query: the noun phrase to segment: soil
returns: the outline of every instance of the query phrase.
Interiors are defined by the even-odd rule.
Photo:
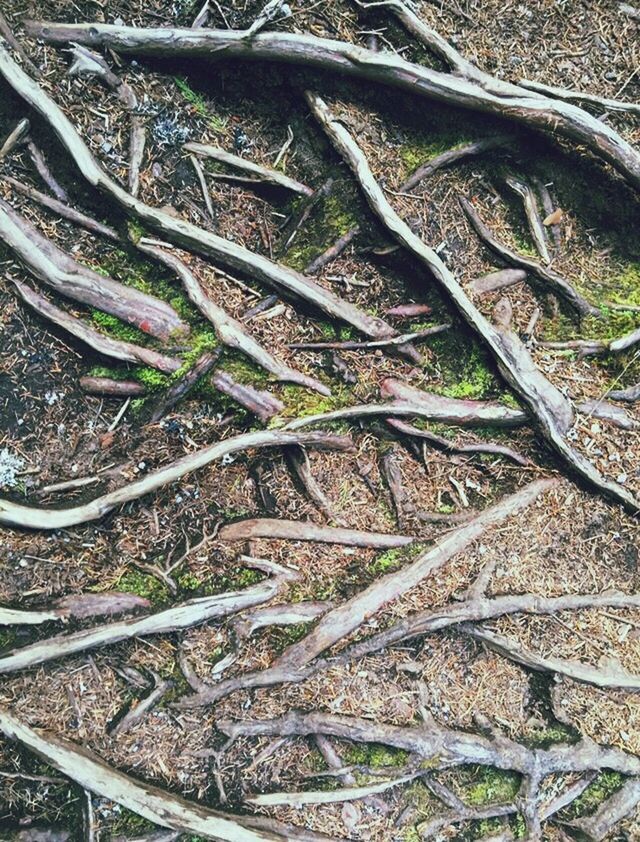
[[[640,353],[579,359],[571,353],[550,350],[535,341],[618,336],[640,326],[640,200],[610,169],[580,150],[482,115],[450,108],[390,90],[279,65],[132,60],[106,56],[135,92],[148,129],[140,198],[299,270],[357,221],[363,233],[319,275],[318,282],[378,316],[399,303],[428,303],[432,315],[397,323],[404,333],[451,320],[452,329],[423,343],[424,365],[412,364],[377,349],[339,352],[349,376],[345,383],[326,352],[289,350],[289,343],[355,338],[350,331],[286,300],[249,323],[255,337],[290,363],[331,386],[331,398],[274,382],[238,355],[225,350],[220,364],[245,383],[268,389],[285,404],[276,422],[379,398],[382,380],[391,375],[420,388],[456,397],[514,401],[498,373],[419,267],[390,245],[371,217],[354,181],[309,115],[302,94],[308,86],[320,92],[356,137],[399,214],[440,254],[464,285],[501,266],[468,228],[456,198],[466,194],[502,241],[535,255],[521,206],[503,183],[508,172],[544,182],[564,216],[554,268],[604,311],[606,318],[577,321],[553,296],[525,283],[475,300],[485,314],[506,294],[521,335],[539,307],[532,354],[544,374],[576,403],[640,381]],[[29,721],[89,747],[114,766],[205,804],[243,812],[246,793],[333,786],[308,774],[326,768],[314,740],[290,739],[263,755],[268,739],[239,739],[223,756],[219,767],[227,802],[215,782],[213,759],[197,753],[222,745],[217,719],[274,717],[294,708],[362,716],[398,724],[415,722],[420,703],[446,725],[471,729],[479,712],[514,739],[544,743],[584,736],[640,754],[640,710],[635,692],[601,689],[525,669],[453,630],[424,637],[298,684],[235,694],[213,707],[180,712],[170,703],[189,689],[177,659],[181,648],[201,680],[215,681],[215,666],[234,646],[230,620],[176,634],[134,640],[2,678],[0,700]],[[458,598],[485,563],[498,560],[489,592],[556,594],[639,589],[639,521],[564,476],[534,430],[465,430],[428,426],[459,444],[481,440],[507,444],[532,460],[528,468],[494,456],[456,455],[427,447],[416,453],[380,420],[349,425],[356,449],[349,453],[309,452],[311,468],[335,515],[352,528],[411,534],[427,543],[452,527],[423,517],[480,510],[538,476],[558,476],[559,484],[528,510],[492,530],[435,575],[370,620],[354,637],[362,637],[417,609]],[[0,550],[0,604],[18,609],[41,607],[66,594],[116,590],[145,595],[156,607],[250,583],[239,557],[244,552],[296,567],[302,577],[278,601],[345,600],[380,574],[408,562],[406,553],[273,540],[226,544],[215,536],[221,523],[261,516],[328,522],[292,477],[280,450],[245,453],[212,465],[90,524],[51,533],[3,529]],[[204,383],[159,424],[144,425],[144,402],[132,401],[113,430],[124,401],[85,395],[78,380],[95,371],[144,383],[153,399],[169,382],[154,371],[111,363],[32,313],[15,295],[12,279],[33,282],[25,269],[0,248],[0,451],[21,460],[17,475],[0,489],[3,498],[61,508],[91,499],[217,440],[261,427],[248,413]],[[479,65],[503,79],[526,78],[631,101],[640,99],[640,29],[610,1],[455,0],[418,3],[419,14]],[[129,116],[118,98],[94,80],[68,77],[69,54],[23,36],[21,19],[122,22],[142,26],[189,25],[200,7],[189,0],[114,0],[108,3],[56,0],[0,0],[0,8],[43,75],[39,82],[64,109],[100,161],[126,184]],[[518,615],[489,624],[534,651],[597,665],[613,658],[631,673],[640,674],[640,610],[591,610],[538,618]],[[174,351],[193,361],[212,341],[211,331],[189,304],[175,279],[128,247],[96,237],[23,198],[0,178],[0,194],[79,262],[170,300],[191,323],[192,339]],[[341,837],[379,842],[419,839],[419,824],[443,808],[421,781],[346,808],[341,804],[264,810],[274,818]],[[18,828],[55,827],[83,840],[82,792],[65,780],[33,781],[52,770],[9,742],[0,742],[0,841]],[[279,160],[285,173],[316,189],[332,176],[335,185],[287,249],[282,246],[299,203],[277,190],[247,188],[212,176],[229,170],[205,164],[215,217],[208,217],[194,168],[181,147],[185,139],[216,145],[272,167],[291,130],[293,140]],[[273,26],[397,50],[406,58],[439,66],[381,9],[365,12],[347,1],[292,5],[293,16]],[[128,223],[104,199],[91,194],[47,128],[2,85],[0,99],[0,139],[25,115],[32,121],[31,134],[75,206],[124,232]],[[640,494],[640,435],[578,413],[572,442],[608,476]],[[461,142],[506,131],[517,136],[513,152],[496,151],[437,172],[408,196],[397,189],[421,162]],[[182,252],[212,298],[237,318],[271,292],[249,277],[230,277],[210,262]],[[223,677],[266,666],[309,626],[261,628],[243,643]],[[480,767],[465,767],[440,778],[475,806],[514,798],[513,777]],[[109,726],[144,694],[127,668],[173,680],[173,690],[129,731],[111,737]],[[95,797],[96,827],[99,840],[133,839],[154,828],[118,805]],[[622,781],[606,771],[578,804],[545,825],[543,839],[566,840],[568,819],[592,812]],[[260,1],[211,3],[209,27],[247,28],[263,7]],[[403,758],[379,748],[334,741],[346,765],[399,766]],[[450,825],[438,839],[477,839],[521,825],[503,820]],[[380,458],[392,450],[407,494],[400,520],[380,470]],[[0,630],[0,653],[59,632],[58,624]],[[24,146],[0,164],[2,172],[45,191]],[[68,302],[64,306],[115,336],[139,339],[122,325]],[[638,117],[610,112],[603,118],[633,144],[640,144]],[[640,810],[614,827],[609,840],[640,840]],[[97,481],[76,491],[46,492],[51,484],[86,476]],[[156,573],[181,560],[173,572],[177,594]],[[545,783],[545,798],[560,788],[554,779]],[[97,622],[90,619],[66,624],[69,629]]]

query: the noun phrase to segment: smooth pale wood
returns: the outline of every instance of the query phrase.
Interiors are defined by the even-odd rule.
[[[222,526],[218,533],[218,539],[227,541],[250,540],[256,538],[267,538],[340,544],[348,546],[371,547],[382,549],[401,547],[413,543],[417,538],[408,536],[371,532],[340,527],[322,526],[311,522],[264,518],[244,520]]]
[[[312,195],[314,191],[309,187],[277,170],[262,166],[246,159],[228,152],[218,147],[196,142],[188,142],[183,148],[187,151],[199,156],[212,159],[249,173],[256,177],[257,181],[286,189],[298,195],[308,197]]]
[[[64,509],[46,509],[22,505],[4,499],[0,500],[0,524],[35,529],[59,529],[99,519],[118,506],[139,498],[183,477],[187,474],[225,456],[252,448],[301,444],[308,446],[344,447],[351,443],[349,439],[325,433],[314,433],[300,434],[282,431],[259,431],[240,435],[198,450],[128,485],[81,505]]]

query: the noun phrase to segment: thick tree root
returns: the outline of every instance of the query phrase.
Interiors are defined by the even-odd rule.
[[[19,610],[0,607],[0,626],[7,625],[38,625],[46,622],[61,621],[104,615],[112,615],[149,607],[149,601],[134,594],[114,592],[103,592],[71,595],[57,599],[48,609],[34,610]]]
[[[227,455],[253,448],[278,447],[295,444],[341,449],[348,449],[353,445],[348,437],[322,433],[297,434],[278,431],[266,431],[243,434],[198,450],[141,479],[82,505],[65,509],[46,509],[21,505],[4,499],[0,500],[0,524],[25,528],[50,530],[64,528],[99,519],[118,506],[139,498],[181,478],[185,475]]]
[[[162,234],[165,239],[211,258],[233,269],[247,274],[296,299],[300,299],[332,317],[349,324],[371,338],[385,338],[395,335],[394,329],[379,318],[370,315],[295,271],[252,252],[237,244],[145,204],[128,193],[99,166],[71,123],[58,106],[15,62],[4,44],[0,41],[0,74],[15,92],[49,124],[85,179],[95,188],[109,196],[128,214],[132,215]],[[410,348],[407,352],[410,359],[414,358],[415,350]]]
[[[259,34],[249,40],[243,31],[162,28],[145,29],[96,23],[86,24],[61,24],[46,22],[27,21],[24,26],[30,35],[51,43],[64,44],[78,42],[93,46],[107,46],[117,51],[135,55],[200,56],[211,60],[234,59],[272,60],[310,66],[401,88],[414,94],[449,104],[493,114],[539,130],[548,131],[586,146],[597,156],[611,163],[637,190],[640,186],[640,154],[615,131],[578,107],[558,100],[545,98],[519,87],[496,79],[474,68],[474,78],[468,82],[473,66],[467,61],[462,75],[441,73],[422,65],[413,64],[389,52],[375,52],[344,42],[285,32]],[[441,49],[445,45],[454,53],[445,40],[437,36]]]
[[[147,782],[141,782],[111,767],[90,751],[49,733],[35,730],[4,708],[0,712],[0,729],[6,738],[16,741],[57,770],[87,790],[117,803],[157,825],[200,836],[206,839],[251,842],[285,842],[290,839],[299,842],[331,842],[331,837],[281,823],[267,818],[235,815],[212,809],[185,800]]]

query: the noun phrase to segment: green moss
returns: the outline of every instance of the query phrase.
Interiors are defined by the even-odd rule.
[[[572,818],[591,814],[596,811],[598,807],[620,788],[625,778],[619,773],[614,771],[606,770],[601,773],[588,788],[584,791],[580,797],[575,800],[565,812]]]
[[[0,652],[12,649],[15,645],[16,639],[16,633],[14,629],[10,628],[0,628]]]
[[[526,744],[531,747],[548,748],[555,744],[571,742],[575,742],[575,735],[573,730],[559,722],[551,726],[545,727],[535,731],[527,736]]]
[[[461,797],[468,805],[479,806],[497,803],[507,803],[513,801],[520,787],[521,779],[518,774],[486,766],[466,768],[465,773],[467,779],[465,790]]]
[[[324,396],[310,390],[291,385],[286,385],[281,388],[279,395],[285,406],[282,414],[273,418],[269,426],[279,426],[285,419],[311,416],[326,413],[345,407],[357,402],[354,398],[352,392],[346,385],[338,384],[332,384],[332,395]]]
[[[87,376],[101,378],[107,378],[115,380],[123,380],[129,378],[129,373],[123,369],[112,368],[104,366],[94,366],[87,372]]]
[[[477,347],[473,347],[462,372],[456,381],[444,387],[441,391],[445,396],[464,399],[479,399],[496,390],[497,385],[495,376],[487,364],[487,355]]]
[[[97,309],[91,309],[91,316],[94,324],[99,330],[112,338],[137,344],[144,344],[148,338],[144,333],[133,326],[123,321],[117,317]]]
[[[440,135],[427,137],[421,134],[410,143],[404,145],[400,151],[400,155],[403,165],[403,179],[412,173],[420,166],[448,150],[456,148],[468,142],[469,138],[452,129]]]
[[[298,271],[302,271],[308,264],[338,238],[358,224],[356,213],[358,198],[348,189],[326,197],[302,231],[300,231],[294,243],[284,255],[282,259],[285,264]]]
[[[385,552],[368,565],[369,572],[376,574],[383,574],[393,570],[397,569],[417,556],[424,550],[425,545],[419,542],[415,542],[404,547],[396,548],[391,549]]]
[[[385,746],[381,744],[372,743],[368,744],[353,744],[347,748],[343,753],[343,757],[346,764],[376,768],[391,766],[402,766],[407,762],[408,756],[406,751]]]
[[[142,366],[134,368],[133,374],[133,378],[145,387],[148,392],[155,392],[166,388],[172,380],[169,376],[153,368]]]
[[[223,369],[233,376],[239,383],[251,385],[255,388],[264,388],[272,379],[266,371],[240,352],[225,350],[224,357],[222,363]]]
[[[118,816],[113,821],[110,830],[111,836],[121,835],[127,837],[131,835],[136,836],[156,829],[156,825],[135,813],[121,807]]]
[[[132,593],[147,599],[155,606],[166,604],[170,598],[169,590],[160,580],[151,575],[132,569],[123,574],[117,582],[117,589],[128,593]]]

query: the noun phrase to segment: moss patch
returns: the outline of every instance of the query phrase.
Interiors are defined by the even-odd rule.
[[[565,812],[572,818],[589,815],[595,812],[602,803],[621,787],[624,781],[624,776],[617,772],[608,770],[602,772],[587,789],[583,792],[581,796],[574,801]]]
[[[404,750],[396,749],[376,743],[369,744],[354,744],[350,746],[343,751],[343,757],[346,764],[377,768],[391,766],[402,766],[407,762],[408,754]]]
[[[153,606],[160,606],[168,603],[170,599],[169,589],[160,580],[151,575],[132,569],[124,573],[117,582],[117,589],[128,593],[132,593],[149,600]]]

